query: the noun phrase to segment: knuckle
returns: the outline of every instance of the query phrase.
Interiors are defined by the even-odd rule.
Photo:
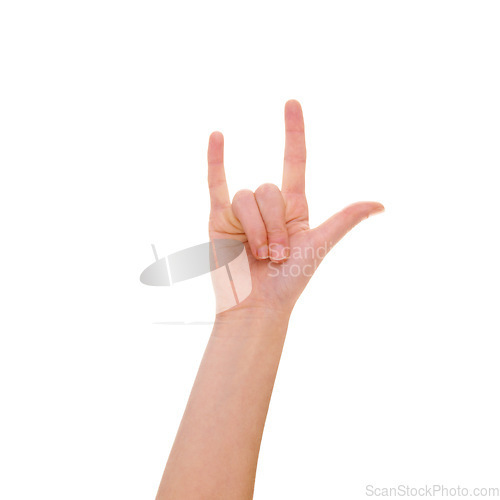
[[[267,244],[267,234],[264,226],[261,221],[254,219],[249,221],[247,226],[245,230],[245,233],[250,243],[253,247],[258,248],[262,246]]]
[[[251,197],[253,197],[253,192],[250,190],[246,189],[242,189],[235,193],[235,194],[232,201],[234,203],[238,203]]]
[[[265,233],[256,232],[256,233],[247,234],[247,236],[252,245],[257,248],[267,245],[268,241],[266,237]]]
[[[255,193],[260,196],[266,196],[273,193],[278,192],[280,191],[278,187],[274,184],[270,183],[264,183],[258,187]]]
[[[277,221],[273,224],[268,224],[267,231],[269,239],[278,242],[286,242],[288,239],[288,233],[285,227],[280,221]]]

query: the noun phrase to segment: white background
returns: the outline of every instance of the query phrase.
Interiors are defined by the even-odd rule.
[[[0,7],[0,88],[1,330],[0,497],[7,499],[146,499],[154,496],[211,327],[155,324],[170,321],[212,321],[214,302],[208,276],[166,289],[141,286],[138,274],[153,261],[150,242],[164,255],[207,240],[206,147],[210,131],[221,130],[225,134],[227,175],[231,193],[267,182],[280,183],[284,140],[283,107],[288,98],[299,99],[304,109],[308,155],[307,190],[313,226],[354,200],[378,200],[387,211],[361,224],[334,249],[310,283],[293,314],[263,438],[255,494],[255,499],[365,499],[365,486],[423,485],[500,486],[499,252],[500,6],[496,1],[193,2],[113,1],[3,1]]]

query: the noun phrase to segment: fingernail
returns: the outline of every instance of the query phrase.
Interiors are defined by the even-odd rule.
[[[268,247],[266,244],[265,246],[260,247],[257,251],[257,255],[259,259],[267,259],[269,254]]]
[[[385,207],[383,206],[381,206],[378,208],[369,215],[372,216],[379,214],[380,213],[386,212],[385,211]]]
[[[270,246],[269,250],[270,254],[270,258],[274,261],[280,261],[285,260],[288,256],[288,249],[284,246],[280,244],[274,244]]]

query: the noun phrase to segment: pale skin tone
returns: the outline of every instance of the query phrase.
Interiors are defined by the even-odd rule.
[[[310,228],[305,189],[306,149],[302,108],[296,100],[285,103],[285,144],[282,187],[264,183],[254,193],[248,190],[238,191],[231,201],[226,181],[223,158],[224,140],[220,131],[210,134],[208,149],[208,180],[211,203],[209,234],[211,239],[235,239],[245,243],[251,272],[252,290],[249,296],[235,307],[218,314],[181,423],[160,484],[156,500],[241,500],[252,499],[259,450],[268,408],[290,316],[295,303],[324,256],[345,234],[364,219],[385,209],[378,202],[359,202],[348,206],[314,229]]]

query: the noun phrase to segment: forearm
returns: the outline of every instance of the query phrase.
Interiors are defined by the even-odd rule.
[[[204,355],[160,485],[157,499],[226,499],[235,500],[252,498],[258,456],[263,429],[288,325],[288,314],[259,311],[230,312],[218,316]]]

